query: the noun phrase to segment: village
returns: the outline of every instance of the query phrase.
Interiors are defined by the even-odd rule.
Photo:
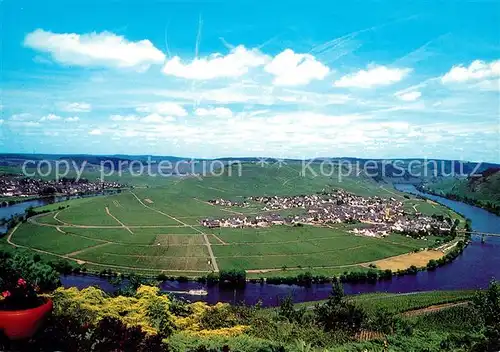
[[[245,227],[268,227],[274,225],[280,225],[299,226],[304,225],[327,226],[340,223],[359,224],[350,230],[353,234],[375,237],[383,237],[395,232],[414,237],[423,237],[430,234],[445,236],[450,234],[454,228],[452,220],[441,216],[425,216],[418,212],[409,212],[405,211],[403,202],[394,198],[366,197],[357,196],[342,190],[335,190],[331,192],[322,192],[318,194],[282,197],[278,196],[250,197],[241,202],[220,199],[210,200],[210,204],[228,207],[249,207],[251,203],[261,204],[263,214],[253,216],[237,215],[226,218],[214,219],[202,219],[201,225],[209,228],[226,227],[232,228]],[[292,209],[303,210],[286,215],[278,213]]]
[[[31,178],[27,178],[14,175],[0,175],[0,197],[8,198],[13,197],[26,198],[31,197],[53,195],[57,194],[62,195],[72,195],[99,192],[110,189],[116,189],[124,187],[122,184],[115,182],[107,182],[99,180],[93,181],[82,179],[77,180],[69,178],[65,178],[57,180],[46,180]]]

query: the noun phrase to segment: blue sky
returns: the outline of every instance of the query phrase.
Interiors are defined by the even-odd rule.
[[[303,157],[350,156],[372,158],[425,157],[500,162],[500,1],[478,1],[263,1],[41,1],[3,0],[0,4],[1,41],[0,152],[11,152],[180,155],[194,157],[243,156]]]

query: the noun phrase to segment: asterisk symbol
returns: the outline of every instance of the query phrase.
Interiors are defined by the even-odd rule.
[[[258,161],[255,163],[258,165],[262,167],[264,167],[269,164],[269,163],[265,157],[258,158]]]
[[[275,159],[278,160],[274,163],[278,165],[278,168],[281,168],[282,166],[286,166],[287,163],[286,163],[285,159],[281,158]]]

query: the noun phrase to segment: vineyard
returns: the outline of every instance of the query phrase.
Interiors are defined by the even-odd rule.
[[[469,301],[474,297],[474,291],[465,290],[467,291],[441,291],[419,292],[404,294],[370,294],[354,297],[352,300],[369,312],[373,312],[379,309],[383,309],[391,313],[401,313],[425,308],[430,306]]]

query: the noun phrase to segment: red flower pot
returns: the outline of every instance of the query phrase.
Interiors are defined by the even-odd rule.
[[[39,307],[25,310],[5,311],[0,311],[0,328],[9,339],[14,340],[26,339],[33,336],[39,328],[44,319],[53,309],[53,302],[49,299]]]

